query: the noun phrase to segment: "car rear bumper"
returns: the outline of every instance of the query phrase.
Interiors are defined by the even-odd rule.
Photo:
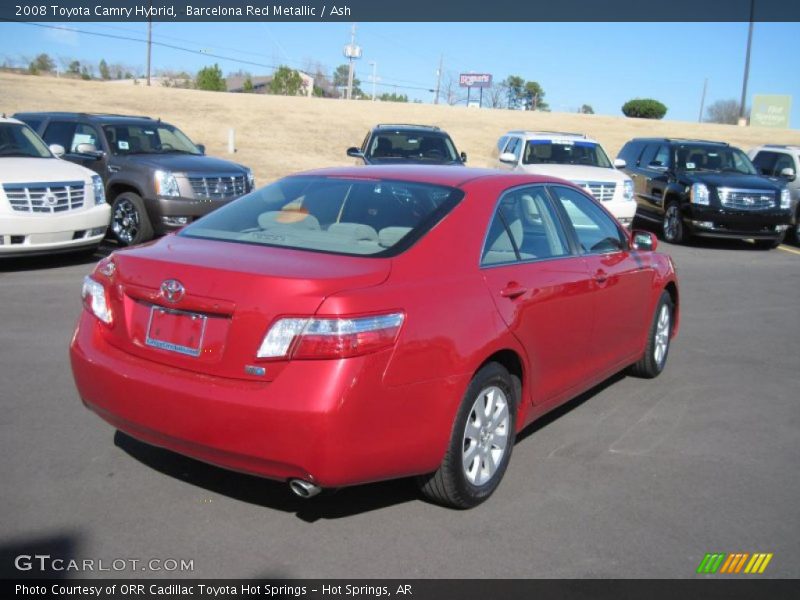
[[[774,211],[741,211],[721,210],[717,208],[707,208],[690,205],[684,215],[684,222],[693,235],[700,237],[770,239],[777,239],[784,235],[791,223],[792,216],[790,210]]]
[[[208,376],[166,366],[131,355],[105,342],[99,322],[83,310],[70,350],[73,374],[83,403],[107,422],[138,439],[222,467],[279,480],[301,478],[329,488],[435,471],[445,453],[456,408],[470,377],[450,377],[402,387],[388,387],[381,382],[391,351],[351,359],[290,362],[271,383]]]
[[[0,219],[0,256],[17,256],[72,251],[99,245],[106,233],[110,218],[110,205],[104,204],[86,210],[44,215],[19,214],[3,215]]]

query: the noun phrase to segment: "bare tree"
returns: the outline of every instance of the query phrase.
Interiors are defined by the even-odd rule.
[[[719,100],[707,106],[705,122],[727,124],[737,124],[739,116],[739,104],[737,100],[732,99],[726,100]]]
[[[488,91],[488,102],[490,107],[495,108],[503,108],[507,106],[508,90],[504,80],[498,83],[494,83]]]

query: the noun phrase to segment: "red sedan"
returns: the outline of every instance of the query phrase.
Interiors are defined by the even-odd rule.
[[[483,501],[496,489],[508,465],[516,434],[536,418],[627,367],[640,376],[653,377],[661,373],[678,326],[678,287],[671,258],[654,252],[656,240],[649,232],[627,233],[597,201],[572,184],[552,178],[455,167],[392,167],[331,168],[288,177],[254,192],[157,242],[120,251],[101,262],[83,284],[84,309],[71,345],[72,369],[83,402],[109,423],[136,438],[223,467],[289,482],[294,493],[309,498],[324,488],[416,475],[424,494],[438,503],[466,509]]]

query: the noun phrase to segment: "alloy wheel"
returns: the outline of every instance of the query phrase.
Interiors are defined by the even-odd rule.
[[[663,227],[665,239],[670,242],[676,240],[679,235],[679,228],[681,227],[680,214],[677,206],[673,204],[668,207],[665,214]]]
[[[662,304],[659,314],[656,326],[654,343],[653,348],[653,355],[656,362],[660,369],[665,362],[669,346],[671,325],[671,318],[670,309],[667,304]]]
[[[140,216],[136,208],[132,202],[126,198],[118,200],[114,206],[112,221],[112,230],[117,238],[129,245],[135,239],[139,232],[140,228]]]
[[[464,473],[468,482],[475,486],[482,486],[492,480],[507,450],[510,430],[509,403],[505,393],[498,386],[491,386],[482,390],[478,395],[470,411],[465,428],[463,439],[462,461]]]

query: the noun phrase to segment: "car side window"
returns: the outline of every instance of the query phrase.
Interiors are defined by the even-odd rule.
[[[574,232],[582,252],[589,254],[617,252],[628,248],[627,237],[620,229],[614,220],[591,199],[575,189],[561,186],[552,186],[552,192],[563,209],[568,221]]]
[[[71,145],[77,124],[75,122],[61,121],[52,121],[47,127],[42,137],[48,145],[58,144],[64,147],[68,153],[70,152]]]
[[[643,153],[640,160],[640,165],[644,168],[650,167],[655,158],[656,153],[659,147],[658,144],[651,143],[646,145]]]
[[[795,169],[794,163],[790,155],[781,153],[775,163],[773,175],[778,176],[781,174],[781,171],[787,168]]]
[[[68,148],[68,152],[77,152],[77,146],[80,144],[92,144],[97,150],[101,149],[97,130],[93,126],[80,123],[76,125],[71,142],[66,148]]]
[[[520,139],[516,137],[511,137],[503,153],[510,153],[514,154],[517,161],[519,160],[520,154]]]
[[[778,157],[778,153],[766,151],[759,151],[753,160],[753,163],[760,175],[764,175],[771,176],[774,172],[775,163]]]
[[[634,167],[639,165],[639,160],[645,145],[640,142],[627,142],[617,157],[625,160],[627,165],[630,167]]]
[[[532,186],[508,191],[501,197],[487,233],[481,260],[481,264],[485,266],[551,258],[569,254],[569,247],[566,236],[549,200],[544,186]]]
[[[652,161],[653,166],[664,167],[669,167],[671,163],[670,158],[670,154],[669,147],[665,145],[661,145],[658,149],[654,158]]]

